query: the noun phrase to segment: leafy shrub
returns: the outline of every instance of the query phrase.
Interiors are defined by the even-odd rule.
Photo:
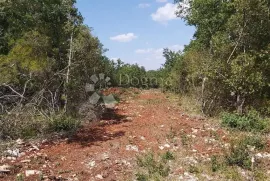
[[[49,132],[53,132],[70,131],[74,131],[80,126],[80,122],[77,120],[71,117],[62,115],[57,115],[50,120],[49,125],[49,129],[48,127]]]
[[[251,157],[246,146],[247,145],[239,144],[241,145],[233,146],[232,146],[229,154],[225,156],[228,165],[235,165],[239,166],[243,168],[250,169],[251,165]]]
[[[172,152],[168,151],[166,152],[162,155],[162,159],[165,163],[167,160],[174,160],[175,158]]]
[[[47,122],[46,118],[40,115],[36,114],[33,113],[32,110],[25,110],[21,111],[17,111],[11,112],[9,114],[1,115],[0,118],[0,139],[8,139],[27,138],[31,138],[43,133],[45,131]]]
[[[198,167],[194,165],[189,165],[188,171],[191,173],[195,174],[200,173],[200,171]]]
[[[230,165],[236,165],[246,169],[250,169],[251,167],[251,155],[249,150],[249,146],[254,146],[256,150],[257,149],[262,149],[264,146],[262,139],[254,137],[248,136],[232,142],[230,149],[228,153],[226,153],[225,158],[227,164]]]
[[[144,168],[146,172],[145,174],[139,173],[136,174],[137,178],[137,180],[146,180],[150,179],[159,180],[158,178],[162,177],[163,178],[167,177],[169,174],[170,170],[169,166],[166,165],[167,161],[168,160],[172,159],[172,154],[164,154],[167,155],[162,157],[164,158],[164,157],[168,156],[167,159],[155,159],[154,155],[151,153],[149,153],[141,157],[137,157],[137,162],[138,166]]]
[[[263,139],[261,138],[263,137],[257,136],[246,136],[248,137],[244,137],[242,140],[242,144],[252,146],[256,148],[254,149],[260,150],[264,149],[266,147],[267,143],[267,141]]]
[[[215,172],[219,170],[223,167],[223,163],[222,162],[218,156],[215,155],[211,157],[211,168],[213,172]]]
[[[46,134],[53,132],[68,131],[74,131],[80,126],[80,122],[70,117],[62,115],[62,114],[50,116],[48,114],[46,117],[44,113],[34,111],[33,109],[25,109],[19,110],[15,110],[9,114],[1,115],[0,118],[0,139],[12,139],[23,138],[27,139]]]
[[[268,131],[268,125],[269,123],[267,119],[262,119],[259,114],[255,111],[251,111],[246,115],[241,115],[229,113],[224,113],[222,116],[222,124],[228,127],[244,131],[259,131],[263,132]]]

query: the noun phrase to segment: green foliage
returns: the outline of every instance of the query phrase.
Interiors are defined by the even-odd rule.
[[[161,156],[163,161],[165,162],[171,160],[175,160],[175,157],[172,152],[168,151],[166,152]]]
[[[220,161],[220,157],[219,157],[215,155],[211,157],[211,168],[213,172],[216,172],[220,170],[223,166],[222,162]]]
[[[168,165],[167,167],[167,161],[173,159],[171,153],[166,153],[165,156],[162,157],[165,159],[156,159],[152,153],[149,153],[141,157],[137,157],[137,162],[138,166],[144,169],[146,173],[140,173],[136,174],[137,178],[137,180],[150,180],[148,179],[160,180],[160,178],[164,178],[168,176],[169,174],[170,169]]]
[[[225,154],[225,159],[227,164],[230,165],[236,165],[242,167],[246,169],[250,169],[251,167],[251,152],[250,147],[254,147],[257,150],[261,150],[265,147],[266,143],[267,142],[260,137],[258,136],[245,136],[239,139],[233,140],[230,148],[229,152]]]
[[[49,122],[48,129],[50,132],[54,132],[69,131],[76,131],[79,127],[81,122],[71,117],[62,115],[57,115],[53,117],[52,118]]]
[[[258,131],[263,132],[268,131],[269,125],[269,121],[266,119],[261,118],[257,111],[251,111],[246,115],[242,115],[231,113],[224,113],[222,117],[222,124],[228,127],[244,131]]]
[[[197,99],[201,101],[201,108],[203,112],[210,115],[214,115],[225,109],[233,110],[234,108],[241,115],[246,106],[253,106],[257,109],[266,108],[262,103],[269,99],[269,93],[270,77],[268,71],[270,67],[269,60],[269,53],[270,37],[269,30],[270,26],[269,11],[269,1],[238,0],[232,1],[208,0],[192,0],[188,1],[178,0],[174,0],[179,3],[177,15],[186,21],[188,25],[196,26],[196,31],[194,35],[194,39],[185,49],[182,55],[182,60],[180,64],[171,64],[172,61],[168,58],[168,62],[172,67],[166,69],[169,70],[169,75],[175,83],[172,86],[173,89],[181,87],[180,90],[186,90],[197,96]],[[183,77],[181,83],[178,81]],[[188,3],[188,6],[182,4]]]
[[[228,165],[236,165],[246,169],[250,169],[251,167],[251,156],[248,150],[247,144],[246,144],[241,141],[239,143],[231,145],[229,153],[225,156],[226,161]]]

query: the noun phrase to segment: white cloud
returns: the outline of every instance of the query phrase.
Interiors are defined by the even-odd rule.
[[[139,49],[135,50],[135,53],[139,54],[143,54],[152,52],[154,50],[151,48],[147,49]]]
[[[149,54],[162,55],[163,51],[163,48],[159,48],[155,49],[151,48],[146,48],[148,49],[139,49],[135,50],[135,53],[138,54]],[[181,50],[181,52],[184,48],[184,46],[176,44],[177,45],[173,45],[166,47],[169,49],[173,51],[177,51]]]
[[[168,3],[162,7],[158,8],[156,12],[152,14],[151,15],[152,19],[155,21],[163,23],[166,23],[167,21],[176,19],[177,17],[175,13],[177,9],[177,4]]]
[[[133,33],[126,33],[128,34],[123,34],[112,37],[110,37],[110,40],[121,42],[129,42],[137,38],[137,36]]]
[[[169,0],[156,0],[156,2],[160,3],[164,3],[168,1]]]
[[[139,49],[135,50],[136,55],[137,54],[140,54],[146,56],[145,60],[151,60],[161,62],[159,61],[164,62],[163,51],[164,48],[158,48],[156,49],[152,48],[149,48],[145,49]],[[185,46],[181,45],[175,44],[177,45],[173,45],[166,47],[169,49],[173,51],[177,51],[181,50],[181,51],[185,48],[183,47]]]
[[[142,3],[137,6],[140,8],[147,8],[151,6],[150,4],[146,3]]]
[[[116,58],[115,57],[111,58],[111,60],[115,62],[120,58]]]
[[[163,49],[165,48],[147,48],[145,49],[138,49],[134,51],[140,58],[139,59],[139,64],[144,65],[147,70],[154,70],[159,68],[165,63],[165,59],[163,56]],[[171,50],[176,51],[183,50],[184,48],[184,46],[176,44],[174,45],[168,46],[167,48]]]

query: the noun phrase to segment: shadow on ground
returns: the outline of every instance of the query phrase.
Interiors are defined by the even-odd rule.
[[[115,139],[115,138],[124,136],[126,132],[122,131],[112,132],[107,130],[107,127],[111,125],[120,124],[127,122],[130,122],[125,115],[118,114],[115,109],[107,109],[102,116],[102,120],[97,122],[84,125],[82,128],[77,131],[78,132],[68,140],[68,143],[78,143],[82,145],[83,146],[90,146],[96,143]]]

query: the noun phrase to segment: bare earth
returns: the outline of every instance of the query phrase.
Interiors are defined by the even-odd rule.
[[[98,180],[111,181],[115,180],[124,181],[136,179],[135,175],[139,169],[136,163],[136,156],[150,152],[159,153],[163,153],[169,150],[176,155],[176,161],[171,163],[171,171],[167,180],[192,180],[192,177],[186,174],[187,170],[187,164],[194,162],[207,162],[212,155],[222,152],[228,140],[226,131],[222,130],[218,125],[199,116],[190,116],[182,112],[177,100],[173,100],[164,94],[157,90],[145,90],[134,93],[135,90],[128,92],[122,94],[120,102],[115,109],[105,114],[104,120],[94,125],[87,124],[82,128],[73,136],[55,141],[43,141],[35,146],[25,143],[20,147],[26,154],[17,158],[2,159],[1,165],[6,164],[15,166],[13,172],[7,175],[2,175],[1,180],[15,180],[17,174],[21,173],[26,181],[38,180],[42,177],[46,180],[71,180],[90,181]],[[218,179],[215,175],[203,175],[199,180],[214,180]],[[25,177],[27,171],[36,170],[38,174]],[[189,142],[184,146],[183,138]]]

